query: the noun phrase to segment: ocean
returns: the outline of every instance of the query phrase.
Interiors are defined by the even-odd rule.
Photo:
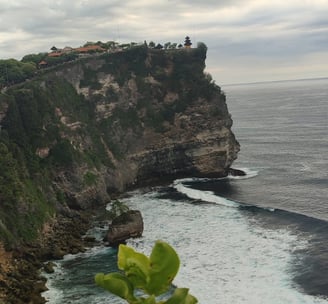
[[[234,121],[233,131],[241,145],[241,150],[233,167],[247,172],[245,177],[229,177],[221,179],[201,179],[192,177],[175,181],[171,184],[147,189],[139,189],[129,193],[122,201],[131,208],[140,210],[143,214],[145,229],[143,237],[129,240],[128,244],[149,255],[155,240],[161,239],[171,244],[179,254],[181,262],[180,270],[174,282],[177,286],[190,288],[190,293],[197,297],[200,304],[217,304],[248,303],[253,304],[328,303],[328,79],[293,81],[226,86],[221,87],[227,96],[228,107]],[[62,261],[56,261],[56,273],[47,275],[49,290],[43,294],[50,304],[65,303],[89,304],[104,303],[119,304],[125,302],[105,292],[94,284],[93,277],[98,272],[116,271],[116,249],[100,245],[79,254],[66,256]],[[101,239],[104,229],[96,227],[88,233]]]

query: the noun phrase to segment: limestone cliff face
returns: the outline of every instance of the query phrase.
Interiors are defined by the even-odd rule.
[[[239,152],[239,145],[231,130],[232,120],[227,108],[225,96],[204,71],[206,54],[206,48],[171,50],[156,50],[141,46],[122,52],[91,57],[64,64],[49,70],[42,71],[32,80],[8,89],[5,94],[0,95],[1,110],[0,117],[0,159],[3,163],[1,177],[7,180],[1,199],[11,208],[6,208],[6,217],[1,218],[0,236],[9,239],[15,234],[25,239],[33,238],[44,222],[58,211],[65,213],[105,203],[113,192],[119,192],[131,187],[178,177],[197,176],[224,176]],[[24,229],[31,219],[35,222],[30,230]],[[16,216],[22,219],[18,224],[10,221]]]
[[[139,49],[117,54],[112,54],[94,58],[86,62],[82,62],[56,72],[58,77],[62,77],[71,83],[78,93],[82,95],[93,105],[97,129],[101,131],[101,140],[105,146],[114,168],[107,171],[106,179],[109,187],[120,190],[129,185],[150,182],[155,180],[185,176],[221,176],[226,174],[227,170],[237,156],[240,147],[231,130],[232,120],[228,112],[224,94],[220,90],[204,73],[206,50],[202,49],[159,51],[140,47]]]

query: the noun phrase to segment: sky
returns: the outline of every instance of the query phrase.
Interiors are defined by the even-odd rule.
[[[208,48],[206,64],[206,71],[211,74],[217,85],[225,84],[312,78],[328,77],[328,0],[119,0],[0,0],[0,59],[14,58],[20,60],[24,55],[50,51],[51,46],[62,48],[66,46],[78,47],[89,41],[116,41],[120,43],[152,41],[163,44],[167,42],[183,43],[186,36],[190,36],[193,46],[197,46],[197,42],[204,42]]]

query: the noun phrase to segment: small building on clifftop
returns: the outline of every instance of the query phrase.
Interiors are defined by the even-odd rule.
[[[191,48],[191,46],[192,44],[189,36],[186,36],[185,39],[184,47],[187,48]]]

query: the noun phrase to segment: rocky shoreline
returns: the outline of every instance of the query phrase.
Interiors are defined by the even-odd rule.
[[[49,261],[63,258],[66,254],[74,254],[85,251],[85,248],[92,246],[92,240],[83,237],[94,221],[97,213],[93,210],[75,212],[67,216],[60,215],[56,218],[52,220],[50,224],[46,226],[39,240],[29,244],[25,244],[20,246],[7,253],[0,264],[1,275],[0,276],[0,304],[41,304],[46,302],[41,293],[47,290],[46,283],[46,279],[41,275],[42,270],[47,271],[51,271],[51,263],[46,263]]]
[[[47,290],[45,277],[42,276],[42,272],[53,272],[53,265],[51,261],[61,259],[67,254],[76,254],[84,251],[89,247],[94,246],[94,239],[84,238],[86,233],[97,221],[102,220],[109,221],[102,218],[105,213],[105,205],[96,208],[77,211],[70,211],[50,220],[41,232],[38,240],[32,243],[22,245],[7,253],[1,246],[0,248],[0,304],[43,304],[47,302],[42,296],[42,292]],[[244,176],[245,172],[235,169],[230,168],[228,174],[235,176]],[[142,231],[143,227],[141,213],[137,222],[138,230]],[[107,241],[110,246],[110,241],[107,234]],[[128,211],[134,213],[139,211]]]

